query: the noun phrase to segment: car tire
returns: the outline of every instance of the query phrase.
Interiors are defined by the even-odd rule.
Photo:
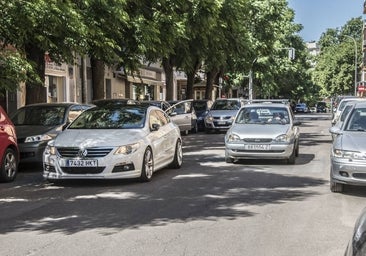
[[[338,193],[344,192],[343,191],[344,185],[340,183],[334,182],[332,178],[330,180],[330,188],[331,192]]]
[[[225,157],[225,162],[228,163],[234,163],[234,159],[230,157]]]
[[[18,160],[16,154],[14,150],[10,148],[7,148],[5,152],[2,161],[2,163],[0,171],[0,181],[3,182],[10,182],[14,180],[18,172]]]
[[[182,166],[183,158],[182,144],[181,140],[178,140],[176,144],[174,157],[173,161],[170,165],[171,168],[178,169]]]
[[[153,154],[151,148],[149,147],[147,148],[146,149],[143,158],[141,173],[140,177],[140,181],[145,182],[149,182],[152,178],[152,177],[154,170]]]
[[[296,154],[296,149],[294,148],[292,153],[288,159],[287,158],[287,163],[292,165],[295,164]]]

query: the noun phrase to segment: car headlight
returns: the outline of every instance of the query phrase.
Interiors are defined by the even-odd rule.
[[[51,155],[56,155],[56,148],[53,143],[53,141],[50,141],[47,145],[45,149],[44,154]]]
[[[38,135],[26,137],[25,139],[25,143],[38,142],[44,141],[48,141],[52,139],[52,137],[50,135],[46,134],[41,134],[43,135]]]
[[[135,143],[133,144],[132,144],[121,146],[116,150],[114,154],[121,154],[126,155],[136,152],[139,147],[140,147],[140,143]]]
[[[211,116],[206,116],[206,118],[205,118],[207,122],[213,122],[213,117]]]
[[[227,142],[235,142],[240,141],[240,137],[236,134],[229,134],[227,137]]]
[[[278,136],[273,140],[277,142],[289,143],[291,139],[290,136],[287,135],[287,134],[283,134]]]
[[[339,158],[354,159],[356,160],[361,159],[365,159],[365,157],[361,152],[357,151],[351,151],[338,149],[334,149],[333,151],[334,157]]]

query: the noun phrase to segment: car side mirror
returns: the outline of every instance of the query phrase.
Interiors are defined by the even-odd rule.
[[[334,127],[329,128],[329,132],[332,134],[338,135],[342,134],[342,132],[340,128],[338,127],[332,126]]]
[[[152,129],[150,130],[154,131],[158,131],[160,129],[160,125],[156,123],[155,123],[153,124],[152,125]]]

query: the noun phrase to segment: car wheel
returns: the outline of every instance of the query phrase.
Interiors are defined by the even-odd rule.
[[[0,170],[0,181],[5,182],[9,182],[14,180],[17,174],[18,170],[18,160],[14,150],[10,148],[7,148],[5,152],[2,161],[1,169]]]
[[[294,148],[292,153],[288,159],[287,158],[287,163],[290,164],[295,164],[296,153],[296,149]]]
[[[334,182],[333,179],[330,179],[330,188],[331,192],[335,192],[338,193],[343,192],[343,189],[344,185],[340,183]]]
[[[183,161],[183,157],[182,144],[181,140],[178,140],[176,144],[175,151],[174,159],[170,166],[173,168],[178,169],[181,167]]]
[[[145,151],[143,158],[142,168],[141,173],[140,180],[144,182],[147,182],[151,180],[153,174],[154,168],[153,160],[153,156],[151,148],[148,147]]]
[[[225,162],[228,163],[234,163],[234,159],[230,157],[225,157]]]

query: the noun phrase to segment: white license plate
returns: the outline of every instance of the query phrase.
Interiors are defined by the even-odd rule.
[[[98,161],[96,160],[68,160],[68,166],[71,167],[97,167],[98,165]]]
[[[226,121],[218,121],[217,124],[220,125],[225,125],[226,123]]]
[[[253,144],[251,145],[246,145],[246,149],[249,150],[270,150],[270,145],[266,144]]]

